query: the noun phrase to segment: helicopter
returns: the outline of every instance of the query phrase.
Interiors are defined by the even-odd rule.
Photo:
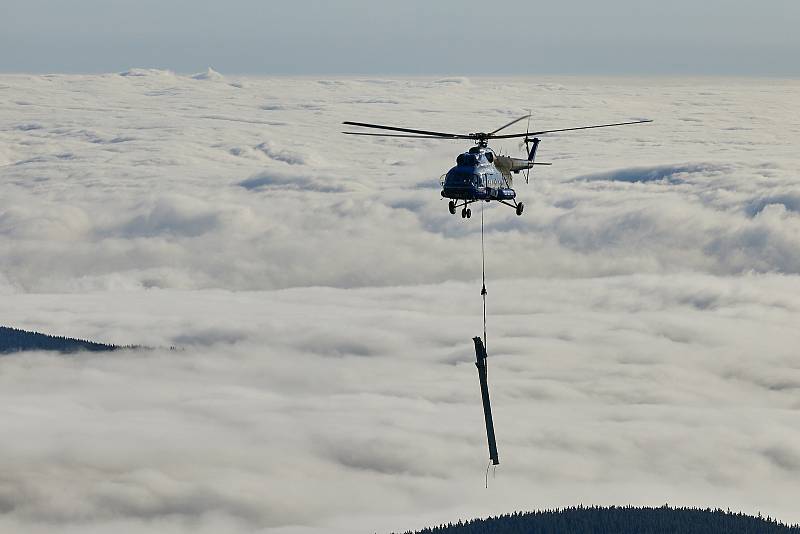
[[[615,123],[546,130],[530,132],[530,114],[518,118],[490,132],[484,132],[457,134],[347,121],[342,123],[351,126],[400,132],[395,134],[345,131],[341,133],[352,135],[430,139],[471,140],[477,145],[456,157],[456,165],[441,177],[442,197],[450,199],[448,205],[449,212],[454,215],[460,207],[462,218],[471,218],[470,204],[481,201],[489,202],[496,201],[515,209],[516,215],[521,216],[524,210],[524,202],[517,202],[512,175],[525,171],[525,182],[529,183],[531,169],[537,165],[552,165],[548,163],[534,161],[540,140],[537,136],[552,133],[646,123],[653,122],[649,119]],[[489,139],[510,139],[522,137],[526,150],[526,158],[519,158],[498,154],[488,146]],[[500,131],[528,118],[528,126],[525,133],[509,134],[498,134]]]

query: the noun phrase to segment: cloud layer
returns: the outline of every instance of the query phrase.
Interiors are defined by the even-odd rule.
[[[118,76],[2,76],[0,148],[0,323],[113,343],[179,348],[64,357],[38,353],[0,358],[0,413],[4,426],[0,454],[0,532],[135,532],[336,532],[401,530],[474,515],[580,503],[721,506],[798,521],[795,494],[800,462],[800,367],[796,355],[800,297],[800,198],[796,189],[798,116],[792,111],[796,82],[714,80],[486,79],[466,80],[234,79],[212,72],[193,77],[138,68]],[[438,193],[438,179],[464,145],[436,141],[347,137],[338,134],[343,119],[461,131],[485,130],[533,107],[536,129],[651,116],[653,125],[549,136],[541,142],[541,159],[555,163],[517,190],[527,206],[523,218],[495,205],[486,207],[490,380],[502,464],[484,490],[485,440],[471,338],[481,332],[479,222],[450,216]]]
[[[448,169],[462,144],[445,141],[362,138],[339,135],[343,118],[460,131],[487,129],[536,104],[534,128],[546,128],[651,116],[654,124],[548,136],[541,145],[541,157],[556,164],[537,171],[533,185],[518,188],[529,209],[523,219],[493,205],[486,218],[497,276],[594,276],[598,274],[669,273],[685,270],[730,274],[753,272],[797,274],[800,237],[794,142],[797,117],[791,116],[792,81],[766,84],[657,80],[578,81],[534,80],[356,80],[230,79],[220,76],[182,77],[166,71],[135,69],[119,75],[87,77],[3,77],[8,101],[3,112],[3,199],[0,205],[0,271],[21,291],[56,292],[125,287],[268,289],[314,285],[346,287],[426,283],[475,279],[477,222],[450,217],[436,190],[439,175]],[[501,148],[516,154],[519,150],[511,141]]]

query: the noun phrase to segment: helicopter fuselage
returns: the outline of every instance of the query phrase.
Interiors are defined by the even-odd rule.
[[[471,201],[484,200],[513,200],[516,196],[514,189],[510,187],[509,181],[494,164],[496,156],[491,150],[476,147],[467,152],[459,155],[457,159],[457,165],[449,170],[443,177],[441,195],[446,198]]]

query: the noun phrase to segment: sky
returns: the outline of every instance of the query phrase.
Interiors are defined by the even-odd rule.
[[[0,72],[37,72],[84,73],[119,72],[134,67],[159,68],[188,73],[211,67],[221,72],[264,75],[279,74],[302,75],[327,74],[478,75],[605,74],[728,75],[798,77],[799,73],[800,36],[795,27],[800,17],[800,4],[793,0],[708,0],[701,2],[690,0],[613,0],[602,2],[587,0],[542,1],[532,0],[499,0],[491,2],[456,0],[387,2],[367,0],[234,0],[223,2],[176,0],[165,2],[153,0],[4,0],[0,5]]]
[[[0,533],[240,533],[297,534],[395,532],[485,515],[580,504],[721,507],[798,523],[797,486],[800,479],[800,194],[797,187],[800,81],[783,79],[563,77],[251,77],[201,69],[194,75],[142,68],[101,75],[0,75],[0,325],[153,349],[64,355],[32,352],[0,356]],[[497,204],[474,205],[471,220],[449,214],[438,180],[469,145],[461,141],[343,136],[341,120],[354,120],[446,131],[490,131],[532,109],[537,130],[648,118],[654,123],[543,135],[536,157],[554,165],[535,169],[531,183],[514,182],[524,215]],[[489,382],[501,465],[484,487],[488,453],[471,337],[482,333],[480,216],[486,225]],[[492,147],[519,156],[525,148],[510,140]]]

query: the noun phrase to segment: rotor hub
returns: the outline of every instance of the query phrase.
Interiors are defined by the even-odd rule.
[[[488,145],[488,140],[492,135],[487,133],[481,132],[477,133],[473,133],[468,135],[473,138],[478,146],[485,149]]]

